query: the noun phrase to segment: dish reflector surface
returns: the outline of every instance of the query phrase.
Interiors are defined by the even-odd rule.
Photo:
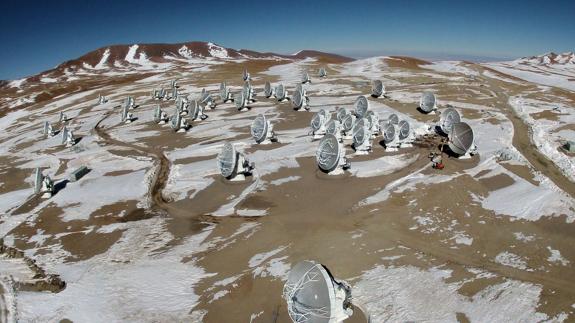
[[[385,144],[392,142],[395,138],[396,133],[394,124],[388,123],[385,126],[384,124],[383,131],[384,143],[387,143]]]
[[[424,92],[420,100],[420,107],[423,111],[427,113],[432,111],[434,108],[436,103],[436,99],[435,95],[431,92]]]
[[[265,115],[261,114],[259,114],[254,120],[252,123],[251,128],[251,134],[254,139],[257,143],[259,143],[263,142],[266,138],[266,137],[268,130],[268,124]]]
[[[333,171],[338,165],[339,161],[340,148],[338,140],[335,136],[330,134],[326,134],[321,140],[319,144],[318,149],[316,153],[316,160],[319,168],[327,172]]]
[[[459,115],[458,111],[453,108],[448,108],[441,114],[440,121],[440,127],[442,131],[446,134],[448,134],[451,132],[453,124],[458,123],[461,121],[460,115]]]
[[[378,97],[382,96],[384,92],[384,88],[383,84],[381,80],[374,80],[372,83],[372,87],[371,91],[373,96]]]
[[[449,141],[449,146],[452,151],[457,154],[461,155],[465,155],[471,147],[473,143],[474,137],[473,131],[471,127],[466,123],[464,122],[454,123],[448,137]]]
[[[368,103],[367,99],[363,96],[359,96],[356,100],[354,106],[355,104],[355,112],[357,117],[359,118],[363,118],[365,115],[367,111],[368,107]]]
[[[218,167],[222,175],[226,178],[230,177],[234,172],[237,160],[237,154],[232,144],[228,142],[225,142],[220,152],[217,157],[217,161]]]
[[[410,128],[410,124],[405,120],[401,120],[398,124],[399,129],[398,138],[401,140],[405,139],[409,136]]]

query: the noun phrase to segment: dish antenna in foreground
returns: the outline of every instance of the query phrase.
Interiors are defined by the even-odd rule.
[[[345,149],[335,136],[327,134],[320,141],[316,154],[316,161],[318,166],[323,172],[333,174],[339,174],[343,173],[343,170],[349,168],[350,164],[345,156]]]
[[[233,101],[233,98],[231,93],[225,82],[222,82],[220,85],[220,90],[219,92],[220,98],[224,104],[225,103],[231,101]]]
[[[38,194],[42,193],[42,198],[48,198],[52,196],[54,192],[54,184],[49,176],[44,176],[40,168],[36,168],[34,176],[34,194]]]
[[[314,139],[318,139],[322,137],[326,134],[326,126],[327,122],[331,119],[331,114],[330,114],[323,109],[322,109],[314,115],[311,120],[310,125],[314,138]]]
[[[363,119],[358,119],[353,128],[352,133],[353,144],[352,145],[357,155],[365,155],[369,153],[372,148],[371,137],[371,133],[369,129],[369,125],[366,124],[366,119],[362,118]]]
[[[245,180],[245,175],[249,175],[254,167],[254,165],[249,163],[242,154],[236,151],[233,145],[229,142],[225,142],[220,152],[217,157],[217,164],[221,174],[223,177],[231,181],[238,181]]]
[[[354,111],[357,118],[363,118],[367,112],[368,108],[369,108],[369,104],[365,96],[358,96],[354,104]]]
[[[315,322],[330,323],[341,322],[350,317],[353,313],[351,299],[351,289],[347,283],[343,282],[337,281],[323,265],[309,260],[305,260],[298,263],[291,269],[283,289],[283,297],[287,302],[288,313],[293,322],[299,323],[308,322]]]
[[[476,147],[474,143],[474,134],[472,129],[467,123],[463,122],[457,122],[459,123],[454,123],[448,137],[448,143],[450,150],[460,157],[464,157],[468,158],[476,152]]]
[[[371,91],[371,96],[375,98],[378,98],[382,96],[385,96],[385,87],[383,84],[381,80],[374,80],[373,82],[372,80]]]
[[[308,96],[307,98],[306,92],[303,88],[301,84],[297,84],[295,91],[292,98],[292,104],[295,110],[303,111],[305,110],[309,111],[308,100],[309,102]]]
[[[427,91],[422,94],[422,96],[420,100],[420,107],[421,111],[427,114],[427,113],[431,113],[435,111],[437,109],[436,104],[436,98],[434,94],[431,92]]]

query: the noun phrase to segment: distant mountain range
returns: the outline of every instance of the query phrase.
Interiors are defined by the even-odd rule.
[[[575,67],[575,53],[569,52],[561,54],[558,54],[551,52],[545,54],[536,56],[526,57],[521,58],[513,61],[520,64],[529,65],[565,65],[569,64]]]

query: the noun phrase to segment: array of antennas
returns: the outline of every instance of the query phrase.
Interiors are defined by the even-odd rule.
[[[217,157],[217,165],[220,172],[223,177],[231,181],[238,181],[245,180],[245,175],[250,175],[254,167],[244,156],[243,154],[239,153],[231,143],[225,142],[220,152]]]
[[[54,183],[52,179],[47,175],[43,175],[43,174],[40,168],[36,168],[34,174],[34,194],[42,194],[42,198],[48,198],[52,196],[54,192]]]
[[[298,263],[291,269],[286,282],[284,286],[282,294],[287,303],[288,314],[293,321],[297,323],[310,322],[341,322],[349,318],[353,313],[351,299],[351,288],[346,282],[342,281],[336,280],[325,266],[310,260],[305,260]]]

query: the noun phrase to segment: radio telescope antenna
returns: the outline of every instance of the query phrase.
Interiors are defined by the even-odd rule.
[[[233,145],[229,142],[225,142],[220,152],[217,157],[217,164],[221,174],[223,177],[231,181],[238,181],[245,180],[245,175],[249,175],[254,167],[254,165],[249,163],[242,154],[236,151]]]
[[[108,102],[108,98],[99,94],[98,97],[98,104],[100,105],[104,104]]]
[[[42,193],[42,198],[48,198],[52,196],[54,192],[54,184],[52,180],[49,176],[44,176],[40,168],[36,168],[34,175],[34,194],[38,194]]]
[[[457,110],[453,109],[455,108],[450,107],[441,113],[439,126],[442,133],[448,136],[451,131],[453,124],[458,123],[462,120],[461,119],[460,115]]]
[[[371,134],[368,126],[365,121],[367,120],[362,118],[363,119],[358,119],[353,128],[353,143],[352,145],[357,155],[365,155],[369,153],[372,149],[371,138]]]
[[[59,115],[59,122],[65,122],[69,120],[69,118],[61,111]]]
[[[226,82],[222,82],[220,85],[220,90],[219,92],[220,98],[224,104],[225,103],[231,101],[233,101],[232,95],[229,89],[226,84]]]
[[[182,117],[179,113],[175,113],[172,117],[170,121],[170,125],[172,129],[176,132],[185,132],[191,127],[188,123],[186,118]]]
[[[251,78],[250,73],[246,70],[248,69],[244,69],[243,71],[242,78],[244,81],[248,81],[252,79]]]
[[[396,127],[394,124],[390,123],[385,123],[381,128],[383,136],[383,140],[385,145],[386,151],[397,151],[398,146],[399,148],[399,143],[396,132]]]
[[[123,107],[121,115],[121,121],[125,123],[131,123],[133,120],[133,114],[127,109],[129,109],[129,105],[127,104]]]
[[[346,114],[346,115],[342,120],[342,128],[344,136],[344,139],[352,139],[352,133],[353,127],[355,122],[354,117],[352,114]]]
[[[168,122],[168,117],[166,112],[161,109],[160,105],[157,105],[155,110],[154,113],[154,122],[158,123],[159,124],[164,124]]]
[[[322,66],[319,70],[318,76],[321,78],[323,78],[327,77],[327,73],[325,68],[323,67]]]
[[[431,92],[427,91],[422,94],[422,96],[420,100],[420,108],[422,112],[427,114],[433,112],[437,109],[436,104],[436,98],[434,94]]]
[[[250,129],[252,137],[256,143],[261,144],[268,144],[272,142],[277,140],[273,131],[273,126],[270,121],[266,118],[264,114],[259,114],[253,121]]]
[[[348,113],[348,112],[345,108],[339,107],[338,106],[336,113],[336,118],[341,124],[343,120]]]
[[[397,135],[400,146],[401,147],[409,147],[413,146],[411,144],[413,140],[413,138],[409,122],[405,120],[401,120],[398,124],[398,128]]]
[[[306,93],[301,84],[297,84],[294,94],[292,98],[292,104],[295,110],[297,110],[301,111],[305,110],[309,111],[308,101],[309,101],[308,97],[307,97]]]
[[[353,313],[351,302],[351,289],[347,283],[337,281],[324,266],[313,261],[305,260],[298,263],[291,269],[283,289],[283,297],[287,302],[288,313],[293,322],[299,323],[310,322],[320,322],[329,323],[342,322],[351,316]]]
[[[366,119],[368,124],[368,128],[370,131],[372,137],[376,137],[377,135],[380,131],[380,126],[379,122],[380,122],[378,114],[371,110],[366,113]]]
[[[76,142],[76,141],[71,130],[69,130],[65,125],[62,131],[62,137],[61,144],[65,145],[67,147],[73,146]]]
[[[306,84],[311,83],[311,80],[309,75],[308,72],[305,72],[302,77],[302,84]]]
[[[244,95],[249,103],[250,102],[254,102],[255,92],[250,82],[248,81],[247,80],[244,84],[243,89]]]
[[[43,129],[43,133],[46,137],[50,137],[54,136],[55,133],[52,126],[50,122],[46,121],[45,121]]]
[[[374,80],[373,82],[372,80],[371,95],[372,97],[377,98],[382,97],[380,96],[385,96],[385,87],[382,82],[381,80]]]
[[[326,129],[326,134],[334,135],[337,138],[338,142],[342,142],[342,127],[340,122],[336,120],[332,119],[327,122],[325,127]]]
[[[467,123],[463,122],[457,122],[459,123],[454,123],[448,137],[448,145],[452,152],[459,156],[459,158],[468,158],[476,152],[476,147],[474,143],[474,134],[472,129]]]
[[[208,118],[208,117],[204,112],[204,107],[195,100],[193,100],[190,106],[190,114],[189,114],[191,121],[204,120]]]
[[[266,98],[270,98],[270,97],[274,96],[274,89],[269,81],[266,81],[265,84],[264,89],[264,93]]]
[[[354,104],[355,110],[355,114],[357,118],[363,118],[365,115],[369,107],[369,104],[365,96],[359,96],[356,100]]]
[[[213,109],[216,107],[216,103],[212,96],[204,89],[202,90],[200,102],[203,106],[208,108]]]
[[[320,141],[316,154],[316,161],[318,166],[323,172],[333,174],[341,174],[344,169],[350,168],[350,164],[345,156],[345,150],[343,146],[334,135],[326,134]]]
[[[388,119],[388,123],[395,125],[398,125],[399,121],[399,120],[398,116],[394,113],[393,113],[389,115],[387,121]]]
[[[331,119],[331,115],[327,113],[324,109],[322,109],[314,115],[311,120],[310,124],[314,138],[314,139],[318,139],[322,137],[326,134],[326,126],[327,122]]]
[[[275,95],[278,100],[279,101],[281,102],[289,100],[288,99],[288,94],[283,84],[278,84],[275,89]]]
[[[249,109],[248,105],[248,101],[246,97],[246,95],[244,91],[241,91],[235,95],[234,98],[234,102],[236,106],[239,111],[245,111]]]

